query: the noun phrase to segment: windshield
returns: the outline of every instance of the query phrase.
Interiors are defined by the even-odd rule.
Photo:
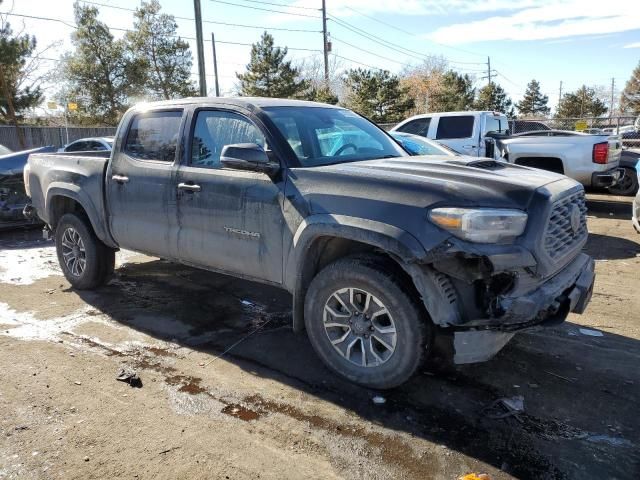
[[[2,155],[6,155],[12,153],[12,151],[6,147],[2,145],[0,145],[0,156]]]
[[[311,167],[357,161],[406,156],[406,152],[375,125],[351,111],[343,109],[312,107],[268,107],[264,110],[285,138],[296,155],[301,165],[305,167]]]
[[[438,155],[457,156],[458,154],[453,150],[445,146],[416,135],[397,132],[390,132],[390,135],[396,139],[411,155]]]

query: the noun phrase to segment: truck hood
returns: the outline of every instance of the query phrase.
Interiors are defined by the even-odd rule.
[[[346,163],[321,167],[293,169],[295,176],[294,182],[298,190],[310,202],[312,211],[350,210],[369,207],[380,203],[410,206],[424,208],[439,204],[526,209],[537,189],[554,182],[568,180],[572,187],[576,182],[554,173],[476,157],[426,156],[414,156]]]

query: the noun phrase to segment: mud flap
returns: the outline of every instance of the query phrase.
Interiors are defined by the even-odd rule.
[[[463,364],[487,361],[502,349],[515,334],[511,332],[503,332],[484,330],[472,331],[455,332],[454,337],[454,350],[455,348],[454,361],[455,364]]]

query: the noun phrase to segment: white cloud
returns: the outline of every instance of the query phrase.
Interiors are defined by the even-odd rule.
[[[604,5],[601,1],[589,0],[567,0],[562,3],[549,4],[523,9],[509,15],[494,16],[476,21],[445,26],[429,34],[424,35],[425,38],[441,43],[450,44],[459,44],[483,41],[516,40],[531,40],[554,39],[576,36],[605,34],[639,29],[640,25],[640,9],[636,8],[627,0],[611,0]]]
[[[628,44],[623,47],[623,48],[627,49],[632,48],[640,48],[640,42],[636,42],[634,43]]]

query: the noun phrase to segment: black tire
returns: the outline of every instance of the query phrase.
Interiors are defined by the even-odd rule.
[[[412,289],[396,274],[394,266],[372,256],[353,256],[338,260],[322,270],[312,281],[305,298],[305,326],[312,345],[317,354],[332,371],[353,382],[370,388],[383,389],[393,388],[407,381],[421,364],[431,344],[432,330],[431,323],[410,293]],[[335,327],[325,328],[325,307],[330,299],[335,299],[333,294],[345,289],[371,294],[375,302],[380,301],[388,312],[395,329],[395,348],[385,361],[376,365],[381,359],[374,359],[374,364],[369,366],[356,365],[336,350],[329,337],[333,336],[334,341],[344,333],[348,341],[355,337],[347,336],[359,333],[352,321],[352,327],[338,327],[338,335],[334,337]],[[361,339],[354,348],[359,347],[362,353],[355,355],[357,361],[367,361],[372,358],[371,351],[374,342],[373,338],[377,332],[369,333],[370,340]],[[359,314],[368,318],[362,308]],[[341,317],[346,315],[346,310],[342,309]],[[328,323],[334,323],[330,315]],[[362,332],[362,324],[357,327]]]
[[[106,283],[113,273],[115,264],[115,250],[108,247],[97,238],[90,223],[86,217],[73,213],[67,213],[62,216],[57,225],[55,236],[57,256],[64,275],[74,288],[81,290],[87,290],[94,289]],[[64,256],[66,247],[63,243],[63,239],[68,231],[76,232],[84,248],[84,268],[80,271],[73,271],[66,262]]]
[[[638,182],[638,178],[636,170],[632,168],[624,168],[625,172],[624,176],[621,182],[613,186],[608,188],[609,192],[615,195],[626,196],[631,196],[635,195],[638,191],[639,186]]]

